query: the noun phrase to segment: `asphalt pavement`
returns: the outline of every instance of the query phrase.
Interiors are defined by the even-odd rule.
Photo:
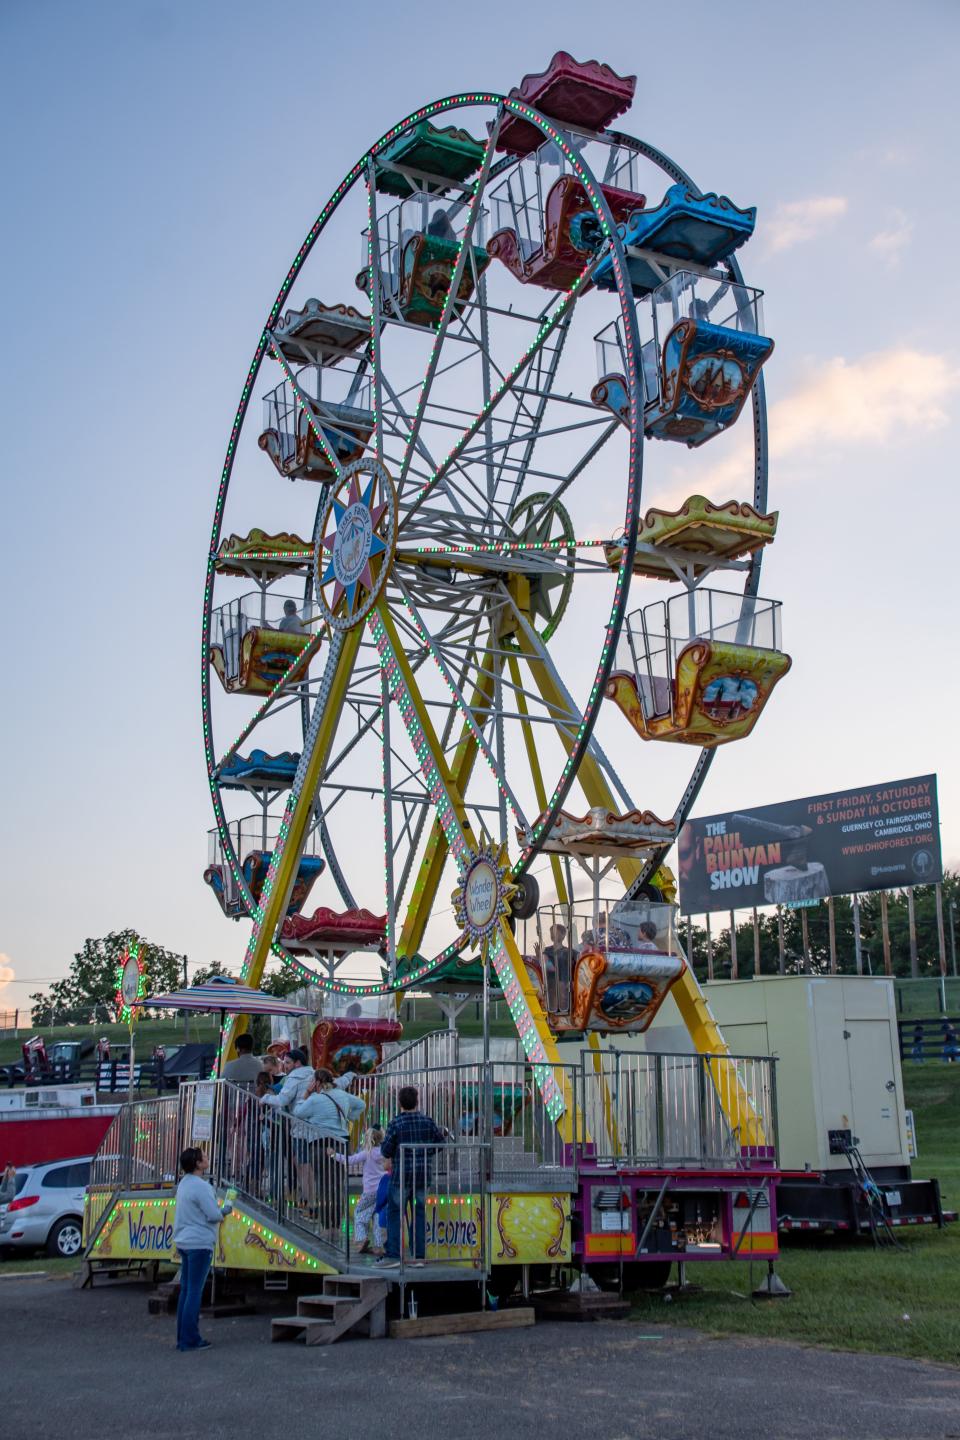
[[[247,1440],[266,1435],[337,1436],[337,1440],[551,1440],[596,1435],[608,1440],[800,1440],[945,1440],[960,1436],[960,1370],[901,1359],[835,1352],[783,1343],[705,1337],[692,1331],[622,1322],[542,1322],[530,1329],[404,1341],[353,1339],[328,1347],[270,1343],[267,1314],[203,1321],[212,1348],[188,1355],[175,1352],[173,1319],[149,1315],[145,1288],[120,1285],[76,1292],[67,1279],[0,1279],[0,1428],[4,1436],[55,1435],[74,1440],[143,1437],[153,1440]]]

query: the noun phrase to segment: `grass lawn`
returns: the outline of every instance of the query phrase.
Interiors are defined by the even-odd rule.
[[[0,1040],[0,1065],[21,1059],[23,1042],[34,1035],[41,1035],[48,1048],[59,1040],[96,1040],[106,1035],[114,1045],[127,1046],[129,1039],[127,1027],[123,1025],[100,1024],[45,1027],[21,1026],[18,1036],[8,1035]],[[142,1055],[149,1055],[154,1045],[162,1044],[169,1049],[184,1043],[184,1020],[167,1019],[163,1020],[146,1020],[137,1025],[136,1038],[137,1051]],[[218,1022],[207,1015],[192,1014],[189,1023],[189,1043],[217,1040]]]
[[[43,1272],[49,1276],[70,1276],[78,1267],[78,1259],[36,1257],[31,1254],[21,1257],[9,1251],[7,1255],[0,1262],[0,1298],[3,1294],[2,1285],[3,1279],[19,1274]]]
[[[868,1240],[854,1245],[834,1236],[812,1243],[798,1238],[786,1244],[776,1270],[794,1295],[781,1301],[752,1301],[751,1290],[764,1278],[765,1266],[756,1262],[689,1265],[687,1277],[704,1291],[665,1302],[662,1296],[636,1297],[633,1318],[643,1323],[668,1322],[690,1325],[718,1335],[735,1333],[802,1341],[838,1348],[929,1359],[960,1365],[960,1223],[944,1228],[897,1232],[905,1249],[875,1251]],[[914,1164],[915,1175],[939,1177],[946,1209],[960,1209],[960,1066],[904,1064],[906,1104],[914,1110],[920,1158]]]

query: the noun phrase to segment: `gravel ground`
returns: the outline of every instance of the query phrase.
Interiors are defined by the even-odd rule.
[[[173,1319],[148,1315],[145,1289],[122,1285],[80,1292],[60,1277],[2,1281],[0,1311],[4,1319],[0,1403],[5,1435],[64,1435],[73,1440],[192,1437],[215,1440],[278,1434],[278,1424],[306,1436],[332,1428],[339,1440],[389,1440],[393,1437],[534,1440],[595,1434],[607,1440],[649,1436],[661,1440],[900,1440],[960,1439],[960,1370],[912,1361],[740,1339],[712,1340],[691,1331],[627,1323],[541,1323],[531,1329],[408,1341],[349,1340],[327,1348],[270,1343],[268,1315],[203,1321],[212,1349],[184,1356],[175,1351]]]

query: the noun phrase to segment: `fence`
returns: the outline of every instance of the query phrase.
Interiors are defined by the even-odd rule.
[[[898,1035],[901,1061],[908,1059],[916,1062],[939,1060],[948,1063],[960,1063],[960,1017],[952,1018],[945,1017],[936,1019],[898,1021]]]
[[[775,1062],[768,1058],[655,1054],[625,1054],[610,1052],[584,1058],[579,1084],[583,1127],[591,1139],[596,1159],[602,1163],[654,1164],[675,1167],[706,1166],[733,1168],[752,1158],[775,1158],[777,1145],[776,1122]]]
[[[953,976],[933,976],[916,979],[910,978],[897,978],[894,983],[897,1014],[902,1017],[946,1016],[960,1012],[960,978]]]

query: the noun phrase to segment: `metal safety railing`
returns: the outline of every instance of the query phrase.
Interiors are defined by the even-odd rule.
[[[767,1057],[732,1057],[725,1055],[629,1054],[613,1051],[583,1056],[578,1086],[583,1127],[590,1137],[595,1157],[601,1162],[684,1167],[736,1168],[757,1159],[774,1160],[777,1149],[775,1062]]]
[[[305,1119],[299,1119],[274,1106],[262,1105],[252,1093],[223,1081],[214,1083],[215,1099],[210,1136],[206,1143],[210,1157],[210,1177],[221,1186],[244,1195],[266,1207],[278,1222],[305,1232],[347,1260],[350,1252],[347,1141],[327,1134]],[[184,1086],[183,1090],[203,1091],[203,1086]]]
[[[417,1108],[430,1116],[455,1143],[475,1147],[488,1144],[491,1174],[499,1175],[504,1183],[510,1180],[544,1184],[564,1178],[557,1172],[570,1170],[573,1163],[562,1142],[553,1118],[549,1115],[531,1066],[523,1060],[408,1066],[392,1070],[380,1069],[364,1079],[360,1087],[368,1108],[364,1124],[385,1128],[399,1112],[399,1090],[412,1086],[417,1092]],[[562,1089],[563,1071],[571,1088],[577,1074],[575,1066],[552,1066],[558,1087]]]
[[[488,1184],[489,1158],[488,1147],[481,1144],[402,1144],[398,1149],[387,1214],[387,1254],[399,1255],[400,1284],[410,1281],[411,1272],[441,1268],[462,1270],[472,1278],[482,1278],[488,1270],[488,1227],[484,1222]]]
[[[325,1134],[308,1121],[296,1118],[275,1107],[261,1105],[252,1092],[223,1080],[182,1083],[177,1094],[163,1099],[125,1105],[114,1118],[92,1163],[87,1206],[87,1234],[91,1237],[116,1193],[137,1188],[174,1188],[180,1176],[179,1154],[191,1145],[203,1149],[209,1158],[209,1179],[220,1188],[238,1192],[268,1210],[278,1222],[310,1234],[346,1262],[350,1254],[349,1193],[346,1141]]]
[[[421,1222],[433,1236],[439,1224],[473,1215],[474,1199],[502,1189],[573,1190],[582,1164],[674,1168],[736,1168],[777,1161],[775,1062],[767,1057],[582,1051],[579,1065],[553,1065],[556,1088],[574,1100],[572,1140],[564,1141],[542,1098],[540,1078],[524,1060],[442,1065],[413,1064],[429,1051],[427,1046],[362,1080],[366,1112],[359,1127],[389,1124],[399,1111],[399,1090],[407,1085],[417,1089],[417,1107],[432,1118],[448,1137],[445,1144],[394,1163],[416,1247]],[[114,1118],[90,1169],[86,1235],[92,1236],[117,1193],[136,1188],[173,1189],[179,1178],[179,1153],[188,1146],[203,1147],[209,1158],[209,1177],[219,1188],[237,1191],[277,1220],[325,1245],[333,1261],[349,1264],[351,1243],[348,1142],[260,1100],[249,1091],[225,1081],[184,1082],[175,1096],[125,1105]],[[481,1239],[452,1246],[458,1264],[485,1265]],[[426,1220],[418,1194],[432,1195]],[[449,1258],[450,1244],[435,1242],[435,1252]]]

